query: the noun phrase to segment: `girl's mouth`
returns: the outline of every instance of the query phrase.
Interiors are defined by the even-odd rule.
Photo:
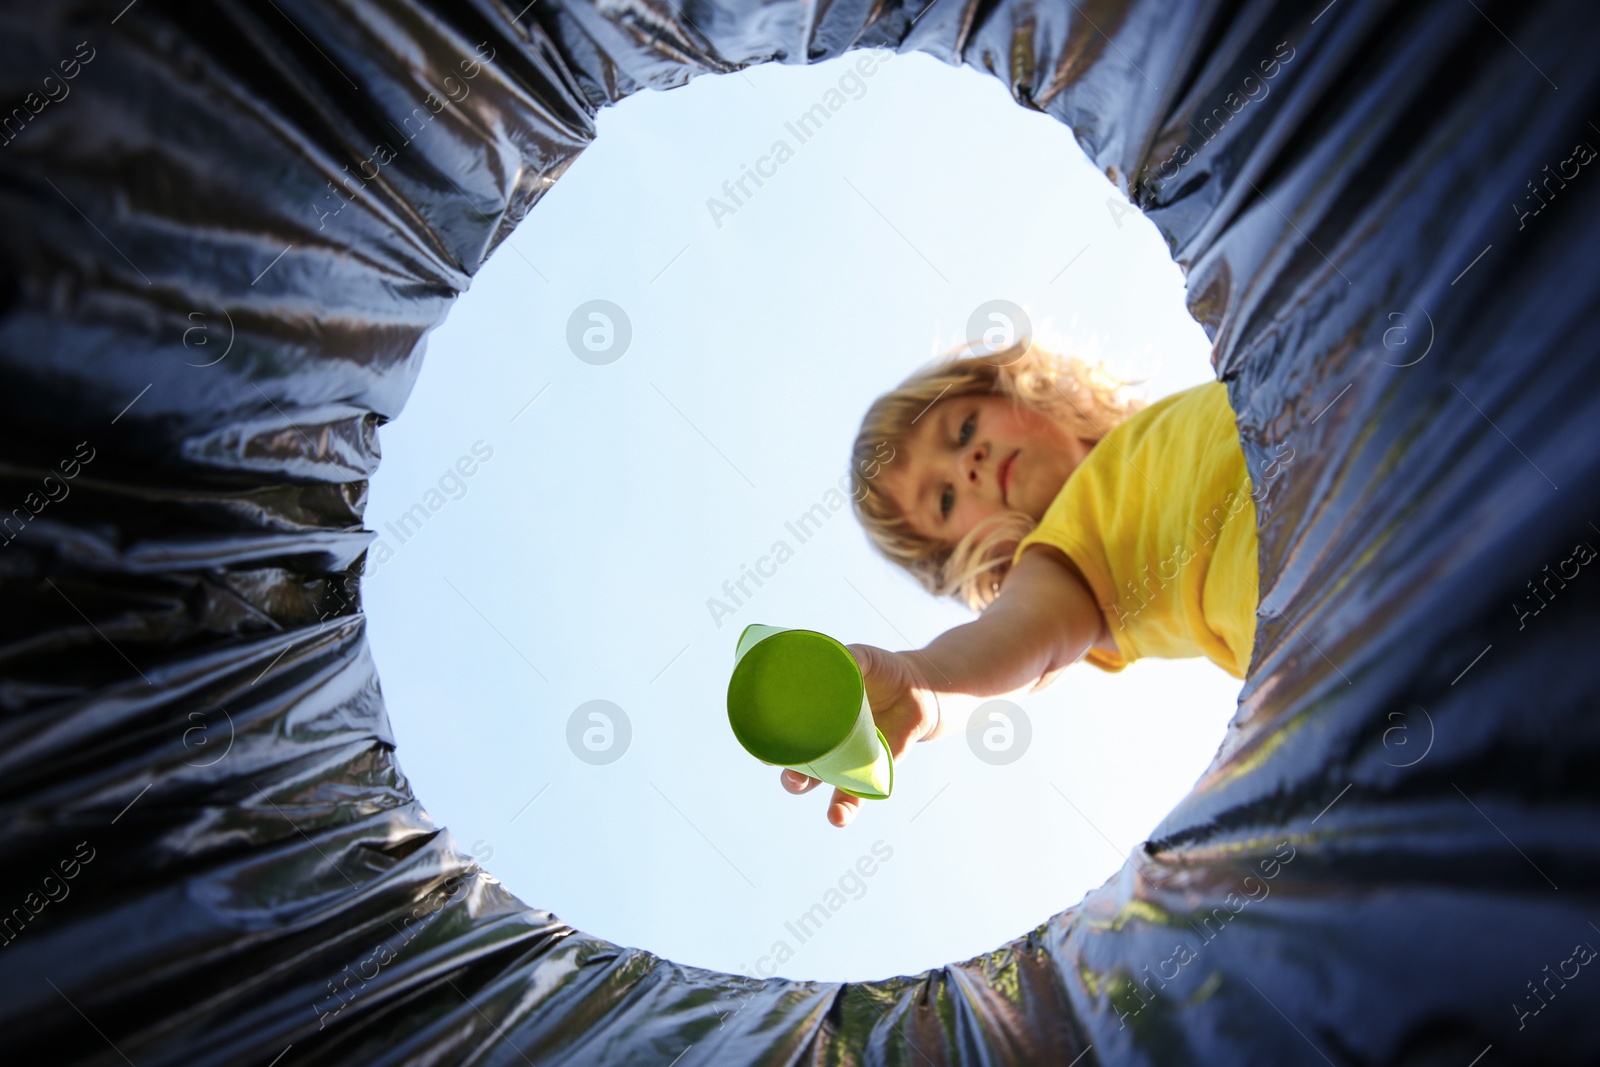
[[[1009,484],[1015,460],[1020,451],[1020,448],[1004,461],[998,469],[997,478],[1001,489],[1003,502],[1009,504],[1008,497]]]

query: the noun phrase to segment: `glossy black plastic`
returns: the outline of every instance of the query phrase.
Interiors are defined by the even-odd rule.
[[[1600,141],[1600,29],[1593,6],[1573,0],[1369,0],[1160,3],[1148,0],[939,0],[935,4],[466,2],[55,0],[0,12],[0,436],[0,929],[0,1043],[8,1063],[262,1064],[537,1063],[1456,1064],[1600,1061],[1600,977],[1565,975],[1583,942],[1600,943],[1600,732],[1596,677],[1600,471],[1600,182],[1586,165]],[[513,897],[431,822],[401,773],[365,638],[356,571],[377,426],[401,413],[431,329],[489,255],[593,137],[595,111],[629,94],[766,61],[809,63],[867,45],[917,51],[993,73],[1022,104],[1068,123],[1092,159],[1148,212],[1189,274],[1191,310],[1210,332],[1258,486],[1263,614],[1239,711],[1208,774],[1114,879],[1024,938],[927,974],[856,984],[751,980],[682,966],[578,931]]]

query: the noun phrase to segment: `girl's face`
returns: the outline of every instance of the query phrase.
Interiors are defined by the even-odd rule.
[[[1075,437],[1047,417],[1004,396],[977,395],[937,401],[917,418],[895,461],[884,468],[880,476],[883,489],[916,533],[951,547],[983,519],[1010,510],[1022,511],[1038,521],[1093,444]]]

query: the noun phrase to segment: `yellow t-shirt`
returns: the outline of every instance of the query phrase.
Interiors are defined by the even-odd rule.
[[[1091,649],[1086,661],[1113,673],[1142,657],[1182,658],[1204,655],[1236,677],[1243,678],[1251,658],[1259,594],[1256,519],[1251,480],[1224,382],[1212,381],[1164,397],[1126,419],[1097,444],[1070,475],[1035,530],[1020,542],[1012,562],[1032,543],[1057,546],[1081,570],[1101,608],[1120,655]]]

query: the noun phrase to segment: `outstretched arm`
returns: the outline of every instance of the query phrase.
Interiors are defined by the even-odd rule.
[[[1007,577],[999,596],[978,619],[945,632],[919,651],[903,653],[928,676],[928,683],[938,694],[986,698],[1013,692],[1026,686],[1040,687],[1066,666],[1078,661],[1107,632],[1102,613],[1087,585],[1065,555],[1050,546],[1033,546],[1026,551]]]
[[[897,762],[915,741],[930,740],[958,727],[958,711],[973,698],[987,698],[1042,685],[1109,635],[1101,610],[1076,568],[1056,548],[1031,546],[1011,570],[997,599],[974,621],[949,629],[920,650],[893,652],[866,645],[848,645],[862,667],[875,720]],[[848,826],[862,800],[835,789],[827,817],[835,826]],[[782,774],[783,787],[794,794],[810,791],[820,781],[787,769]]]

